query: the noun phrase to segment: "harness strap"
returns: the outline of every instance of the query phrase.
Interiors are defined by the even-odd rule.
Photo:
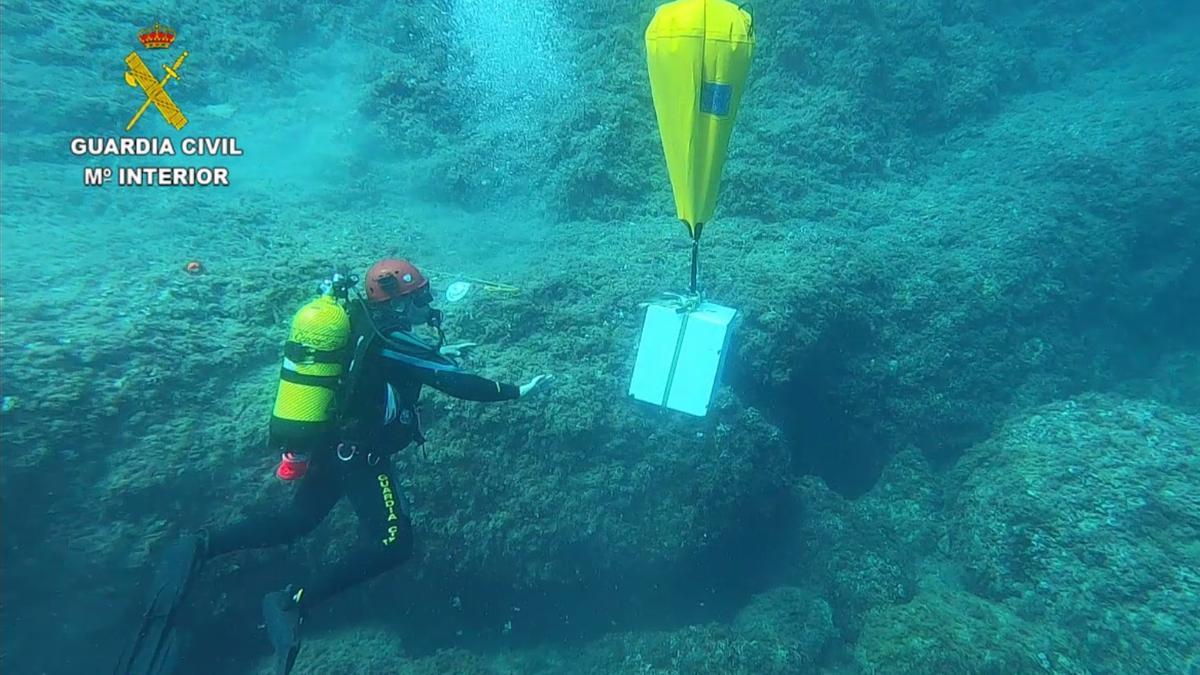
[[[299,385],[315,387],[321,387],[333,390],[337,390],[339,377],[330,375],[325,376],[302,374],[288,368],[286,363],[281,369],[280,374],[280,379],[284,381]]]
[[[294,362],[301,363],[343,363],[348,352],[346,348],[329,351],[316,350],[301,343],[289,340],[285,343],[283,352],[285,357]]]

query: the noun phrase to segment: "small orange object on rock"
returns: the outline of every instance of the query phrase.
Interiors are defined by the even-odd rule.
[[[197,261],[190,261],[185,265],[184,269],[187,273],[192,274],[200,274],[204,272],[204,267],[201,262]]]

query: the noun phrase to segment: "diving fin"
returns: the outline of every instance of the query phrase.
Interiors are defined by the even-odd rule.
[[[268,637],[275,651],[275,663],[274,670],[277,675],[289,675],[300,648],[300,626],[302,621],[296,596],[299,594],[290,587],[284,590],[269,593],[264,596],[262,607]]]
[[[205,539],[198,534],[181,538],[166,549],[156,569],[151,593],[137,634],[131,646],[123,653],[114,670],[114,675],[166,675],[173,672],[178,663],[181,649],[181,640],[175,625],[176,612],[182,604],[194,575],[201,565],[204,557]]]

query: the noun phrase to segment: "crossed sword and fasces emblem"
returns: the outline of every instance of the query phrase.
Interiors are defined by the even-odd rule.
[[[178,71],[190,52],[184,51],[172,65],[163,65],[166,75],[159,81],[136,52],[132,52],[124,59],[129,69],[124,75],[125,81],[130,87],[139,87],[146,94],[146,99],[127,125],[125,130],[129,132],[152,103],[169,124],[178,130],[189,122],[164,88],[171,78],[179,80]]]

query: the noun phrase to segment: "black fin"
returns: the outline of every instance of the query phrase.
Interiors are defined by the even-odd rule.
[[[117,675],[166,675],[173,672],[178,663],[181,649],[181,640],[175,625],[176,614],[189,589],[192,578],[202,562],[203,539],[190,535],[174,543],[166,550],[156,569],[150,595],[137,633],[129,648],[123,652],[113,672]]]
[[[299,609],[289,590],[268,593],[263,600],[263,614],[268,637],[275,651],[275,672],[279,675],[289,675],[300,648],[300,630],[301,618]]]

